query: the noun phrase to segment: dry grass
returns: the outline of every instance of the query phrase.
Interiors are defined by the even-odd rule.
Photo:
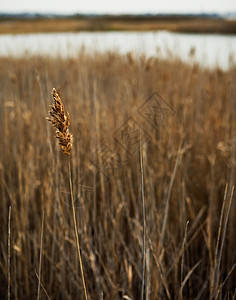
[[[2,224],[0,231],[0,299],[6,299],[8,290],[8,213],[11,204],[11,244],[10,269],[12,299],[34,299],[37,294],[40,269],[41,299],[82,299],[83,288],[71,214],[70,189],[66,157],[56,143],[49,124],[45,121],[52,87],[57,87],[71,118],[71,130],[74,140],[70,157],[72,165],[72,177],[81,250],[84,266],[84,273],[89,299],[121,299],[125,296],[138,300],[141,294],[142,264],[142,215],[141,186],[145,187],[146,223],[146,263],[144,299],[235,299],[235,283],[236,241],[236,206],[232,188],[235,184],[236,106],[236,67],[227,72],[203,70],[196,65],[188,66],[178,61],[163,61],[142,57],[137,60],[111,53],[90,57],[82,53],[76,59],[66,60],[40,58],[0,59],[0,115],[0,145],[0,216]],[[133,117],[151,136],[143,146],[143,186],[141,181],[138,151],[130,155],[113,139],[113,134],[129,117]],[[155,90],[175,109],[175,115],[167,117],[159,126],[159,130],[153,129],[136,111]],[[100,155],[101,145],[106,145],[106,159]],[[41,236],[44,202],[45,208],[43,236]],[[41,269],[38,267],[41,254]]]
[[[69,156],[72,148],[72,143],[73,139],[72,135],[69,131],[70,120],[70,116],[68,112],[65,115],[64,106],[55,88],[53,88],[52,93],[53,99],[53,103],[54,104],[50,105],[51,110],[49,112],[50,117],[45,118],[56,128],[56,137],[59,141],[59,145],[60,145],[63,151],[63,153]]]
[[[69,131],[70,120],[70,116],[68,112],[65,115],[64,106],[60,97],[55,88],[54,87],[52,91],[53,103],[50,107],[51,109],[49,112],[50,117],[45,118],[56,128],[56,137],[59,141],[59,145],[60,145],[62,149],[64,154],[68,156],[68,162],[69,180],[70,184],[71,202],[73,214],[73,218],[75,233],[75,239],[77,247],[78,254],[81,274],[82,278],[85,299],[87,300],[87,294],[85,282],[84,277],[83,267],[81,255],[80,244],[78,234],[78,228],[76,218],[74,200],[72,180],[71,165],[70,159],[69,157],[71,153],[72,147],[72,139],[73,141],[72,135]],[[40,263],[41,261],[42,250],[40,250]]]

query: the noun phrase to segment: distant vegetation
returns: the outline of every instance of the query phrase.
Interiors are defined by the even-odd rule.
[[[124,30],[136,30],[140,31],[147,30],[167,30],[176,32],[197,33],[220,33],[231,34],[236,33],[236,19],[223,17],[216,15],[144,15],[120,15],[116,16],[110,15],[80,15],[60,16],[50,15],[28,14],[13,15],[9,14],[2,14],[0,17],[0,33],[19,33],[46,32],[91,31]]]

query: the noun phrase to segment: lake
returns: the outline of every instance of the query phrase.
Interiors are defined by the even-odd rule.
[[[24,34],[9,35],[9,34],[0,35],[0,57],[7,57],[11,56],[18,57],[33,55],[50,55],[54,57],[57,55],[63,57],[75,57],[81,49],[92,54],[97,52],[116,51],[122,54],[129,52],[133,52],[134,56],[139,56],[144,54],[147,56],[155,56],[161,58],[179,58],[184,61],[189,63],[198,62],[201,66],[213,68],[217,66],[226,71],[236,60],[236,35],[206,34],[194,34],[172,33],[164,31],[147,31],[145,32],[90,32],[68,33],[56,33]]]

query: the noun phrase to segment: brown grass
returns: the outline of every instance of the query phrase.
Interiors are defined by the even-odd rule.
[[[212,71],[202,69],[196,65],[189,66],[177,61],[161,61],[156,58],[149,60],[144,57],[136,60],[127,56],[120,56],[114,53],[92,56],[82,53],[75,59],[64,60],[47,58],[0,59],[0,115],[0,145],[0,216],[2,224],[0,231],[0,299],[7,299],[8,283],[8,212],[11,204],[11,260],[10,271],[12,299],[36,299],[38,287],[38,271],[41,251],[41,299],[82,299],[83,288],[74,236],[74,224],[71,216],[70,189],[66,157],[59,148],[45,119],[52,87],[57,87],[71,118],[71,129],[74,139],[71,153],[73,193],[84,267],[84,273],[89,299],[117,299],[125,296],[138,300],[141,294],[142,264],[142,220],[141,181],[138,151],[131,156],[114,140],[113,134],[131,116],[151,136],[143,146],[143,185],[145,189],[146,227],[146,261],[144,299],[235,299],[235,290],[236,234],[235,197],[231,192],[235,184],[236,74],[235,66],[226,72],[216,69]],[[136,110],[156,91],[175,109],[175,115],[170,115],[159,124],[158,130],[150,126],[150,119],[144,120]],[[44,202],[45,210],[42,248],[41,236]],[[106,156],[100,156],[101,149],[106,149]],[[224,199],[225,186],[228,182],[228,189]]]

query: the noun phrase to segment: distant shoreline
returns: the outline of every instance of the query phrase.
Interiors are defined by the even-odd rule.
[[[129,16],[131,15],[109,16],[89,16],[47,17],[42,16],[38,17],[0,17],[0,34],[38,33],[61,32],[71,32],[94,31],[151,31],[166,30],[171,32],[192,33],[209,33],[232,34],[236,33],[236,19],[227,19],[216,17],[192,16],[177,16]]]

